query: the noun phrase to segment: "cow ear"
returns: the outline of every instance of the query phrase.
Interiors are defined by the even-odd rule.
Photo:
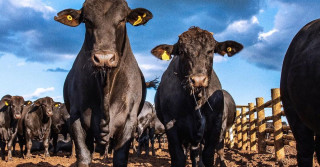
[[[81,10],[70,9],[66,9],[62,11],[57,14],[58,15],[54,17],[54,20],[59,22],[68,26],[75,27],[79,25],[82,21],[81,16]]]
[[[41,105],[40,100],[36,100],[34,103],[35,106],[40,106]]]
[[[223,56],[226,54],[230,57],[239,52],[243,49],[243,45],[237,42],[233,41],[227,41],[223,42],[217,42],[216,46],[215,47],[215,53],[217,53]]]
[[[7,99],[5,99],[4,102],[5,106],[7,106],[11,105],[11,100]]]
[[[24,104],[24,105],[28,105],[32,104],[32,102],[28,100],[29,101],[25,101]]]
[[[134,26],[145,25],[149,20],[153,18],[153,17],[152,13],[148,10],[143,8],[139,8],[132,10],[127,17],[127,21]]]
[[[60,103],[56,102],[54,103],[54,107],[59,107],[60,105]]]
[[[151,53],[156,57],[162,60],[167,60],[167,61],[171,59],[173,57],[170,55],[174,55],[175,53],[175,48],[174,46],[176,45],[172,45],[162,44],[163,45],[159,45],[152,49]]]

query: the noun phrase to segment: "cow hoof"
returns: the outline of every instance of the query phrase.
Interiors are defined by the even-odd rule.
[[[12,157],[8,157],[8,158],[7,162],[12,161],[13,161]]]
[[[28,153],[25,157],[25,159],[30,159],[31,157],[30,153],[29,155]]]
[[[45,159],[46,157],[50,157],[50,155],[51,154],[48,153],[44,154]]]

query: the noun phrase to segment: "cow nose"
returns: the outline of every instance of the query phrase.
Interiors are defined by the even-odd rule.
[[[112,52],[104,51],[106,52],[94,53],[92,57],[93,61],[96,66],[102,67],[106,66],[112,68],[112,67],[116,67],[118,63],[117,56],[118,55],[114,52]]]
[[[197,75],[192,75],[190,78],[192,82],[192,86],[197,87],[207,87],[208,85],[208,77],[206,75],[202,74],[195,74]]]

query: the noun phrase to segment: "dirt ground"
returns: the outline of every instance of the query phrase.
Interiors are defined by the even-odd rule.
[[[266,154],[251,153],[247,151],[240,151],[236,149],[225,149],[226,152],[227,166],[250,166],[279,166],[275,161],[275,157],[273,153],[273,147],[268,146]],[[75,166],[76,159],[68,157],[69,153],[58,153],[58,156],[54,156],[43,159],[42,152],[33,152],[33,158],[29,159],[25,159],[14,156],[12,161],[8,162],[0,161],[0,166],[3,167],[7,166],[12,167],[16,166],[19,167],[33,167],[37,166],[54,167],[62,167]],[[152,156],[146,157],[143,151],[141,157],[134,156],[132,149],[130,150],[129,161],[128,167],[151,166],[158,167],[162,166],[166,167],[170,166],[170,156],[169,156],[167,144],[165,144],[162,150],[158,149],[158,144],[155,144],[156,148],[156,156]],[[296,156],[296,152],[295,147],[285,146],[286,157],[284,162],[284,166],[297,166]],[[99,153],[95,153],[94,158],[92,164],[93,167],[112,166],[112,156],[105,160],[99,157]],[[188,158],[187,166],[191,167],[191,162]],[[315,166],[319,167],[317,162]]]

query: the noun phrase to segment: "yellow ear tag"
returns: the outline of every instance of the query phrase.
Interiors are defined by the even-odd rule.
[[[144,13],[143,18],[147,17],[146,16],[146,13]]]
[[[67,18],[70,22],[72,19],[73,19],[71,15],[68,15]]]
[[[59,105],[60,104],[55,104],[55,107],[58,107]]]
[[[9,106],[8,102],[6,101],[5,100],[5,105],[8,106]]]
[[[31,105],[31,101],[30,100],[27,104],[29,105],[30,103]]]
[[[138,18],[133,24],[133,26],[135,26],[141,23],[142,21],[142,20],[141,16],[138,16]]]
[[[232,50],[231,46],[230,48],[229,46],[227,49],[228,52],[231,52]]]
[[[170,55],[167,54],[167,50],[166,52],[165,50],[161,56],[162,60],[166,60],[166,61],[170,60]]]

